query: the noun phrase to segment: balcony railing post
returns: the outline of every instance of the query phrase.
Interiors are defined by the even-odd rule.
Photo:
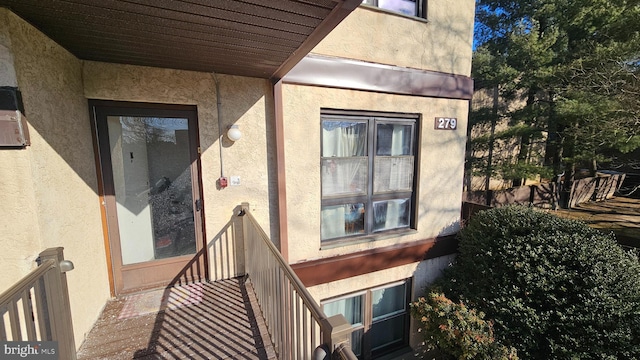
[[[53,340],[58,342],[59,359],[76,360],[76,352],[70,305],[68,294],[68,286],[65,272],[73,269],[73,263],[64,260],[63,248],[61,247],[47,249],[39,254],[38,263],[51,259],[55,261],[55,268],[47,273],[48,292],[47,296],[47,300],[52,311],[49,315],[52,319],[52,330]]]
[[[251,264],[249,262],[251,258],[249,255],[250,247],[254,245],[250,242],[253,240],[248,238],[249,234],[248,227],[249,224],[244,215],[248,212],[250,208],[250,204],[247,202],[242,202],[240,206],[241,212],[237,215],[241,219],[242,237],[242,247],[244,255],[243,264],[244,262],[244,272],[245,276],[249,274],[251,270]]]
[[[322,320],[321,325],[323,332],[323,336],[322,341],[332,353],[342,344],[346,344],[348,346],[350,343],[350,339],[353,328],[351,324],[346,319],[342,314],[338,314]]]

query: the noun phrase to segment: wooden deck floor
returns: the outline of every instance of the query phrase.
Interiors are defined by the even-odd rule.
[[[276,355],[270,342],[252,290],[246,287],[240,278],[210,283],[201,283],[188,286],[153,291],[110,301],[83,343],[78,353],[78,360],[92,359],[276,359]]]

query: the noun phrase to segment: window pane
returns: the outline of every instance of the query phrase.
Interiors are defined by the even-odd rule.
[[[371,331],[371,337],[372,351],[389,345],[402,343],[405,337],[405,333],[406,325],[405,327],[406,315],[401,315],[376,323],[372,324]]]
[[[345,121],[335,121],[323,120],[322,125],[322,157],[343,157],[366,156],[367,134],[367,125],[365,122]]]
[[[322,195],[325,196],[349,194],[365,194],[367,190],[367,180],[368,174],[367,157],[362,158],[322,158]]]
[[[351,337],[351,348],[353,352],[356,356],[360,357],[362,353],[362,345],[364,333],[364,329],[362,327],[361,329],[355,330],[352,332]]]
[[[401,13],[405,15],[413,16],[417,16],[416,9],[416,0],[378,0],[378,7],[390,10]]]
[[[321,223],[321,239],[325,240],[355,234],[360,234],[364,233],[364,224],[365,208],[363,203],[356,203],[333,206],[326,206],[322,208]]]
[[[410,199],[396,199],[392,200],[378,201],[373,203],[374,231],[388,230],[396,228],[409,227]]]
[[[363,309],[364,295],[358,295],[353,297],[338,300],[326,303],[323,306],[324,313],[329,317],[339,314],[342,314],[346,319],[355,329],[351,335],[351,346],[353,351],[356,356],[360,356],[362,352],[362,343],[364,334],[363,321]]]
[[[399,285],[382,289],[372,290],[373,318],[374,322],[391,314],[397,313],[400,311],[404,312],[406,309],[406,284],[401,284]]]
[[[410,125],[377,123],[377,130],[376,155],[381,156],[411,155],[411,132],[412,126]]]
[[[414,160],[414,156],[392,157],[378,157],[375,158],[374,191],[376,193],[395,191],[411,191],[413,183]]]
[[[324,313],[329,317],[339,314],[343,315],[349,323],[355,327],[362,325],[363,319],[362,311],[363,295],[357,295],[357,296],[346,298],[325,303],[323,306]]]

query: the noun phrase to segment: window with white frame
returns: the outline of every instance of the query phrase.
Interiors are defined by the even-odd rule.
[[[362,2],[363,4],[372,6],[387,10],[405,15],[410,16],[426,18],[426,4],[427,0],[363,0]]]
[[[351,324],[353,328],[351,339],[351,346],[354,353],[361,359],[372,359],[408,345],[408,337],[409,325],[408,308],[410,285],[410,280],[394,283],[333,299],[323,302],[323,310],[327,316],[342,314]]]
[[[321,116],[322,136],[321,167],[322,177],[321,240],[325,242],[351,237],[376,234],[393,230],[415,228],[414,223],[416,157],[418,125],[417,116],[368,113],[367,115],[355,113],[341,114],[325,110]]]

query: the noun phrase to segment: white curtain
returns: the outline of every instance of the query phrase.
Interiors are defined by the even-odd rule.
[[[378,126],[378,148],[377,155],[375,159],[374,192],[399,191],[410,191],[412,188],[413,176],[414,158],[409,150],[411,130],[411,126],[405,125],[395,125],[391,126],[386,124]]]
[[[400,215],[401,217],[400,205],[398,201],[387,201],[387,207],[385,224],[385,228],[388,229],[398,228],[400,224]]]
[[[334,195],[348,193],[361,193],[366,191],[366,182],[367,164],[365,156],[366,136],[366,124],[362,123],[336,122],[331,121],[323,123],[323,160],[322,167],[323,175],[322,179],[323,195]]]
[[[403,147],[404,143],[404,134],[408,128],[410,132],[410,127],[406,127],[401,125],[399,126],[394,126],[392,136],[391,155],[394,156],[400,155],[404,155]]]
[[[395,191],[411,191],[413,183],[414,158],[410,152],[412,126],[404,124],[378,124],[378,137],[377,152],[375,160],[374,187],[374,193],[381,193]],[[407,226],[405,223],[406,199],[379,201],[374,204],[375,230],[392,229]]]
[[[335,206],[327,207],[322,210],[321,229],[321,239],[325,240],[344,236],[346,235],[345,216],[345,206],[341,205],[339,206]]]
[[[411,191],[413,184],[413,180],[414,156],[408,156],[394,157],[390,156],[379,156],[375,158],[374,192],[377,193],[392,191]]]
[[[322,136],[323,142],[323,157],[340,157],[365,156],[366,132],[366,123],[330,121],[323,122],[323,132]]]
[[[350,324],[356,326],[362,323],[362,295],[354,297],[338,300],[327,303],[323,305],[323,310],[325,314],[329,317],[334,315],[341,314],[345,316],[346,320],[350,322]]]

